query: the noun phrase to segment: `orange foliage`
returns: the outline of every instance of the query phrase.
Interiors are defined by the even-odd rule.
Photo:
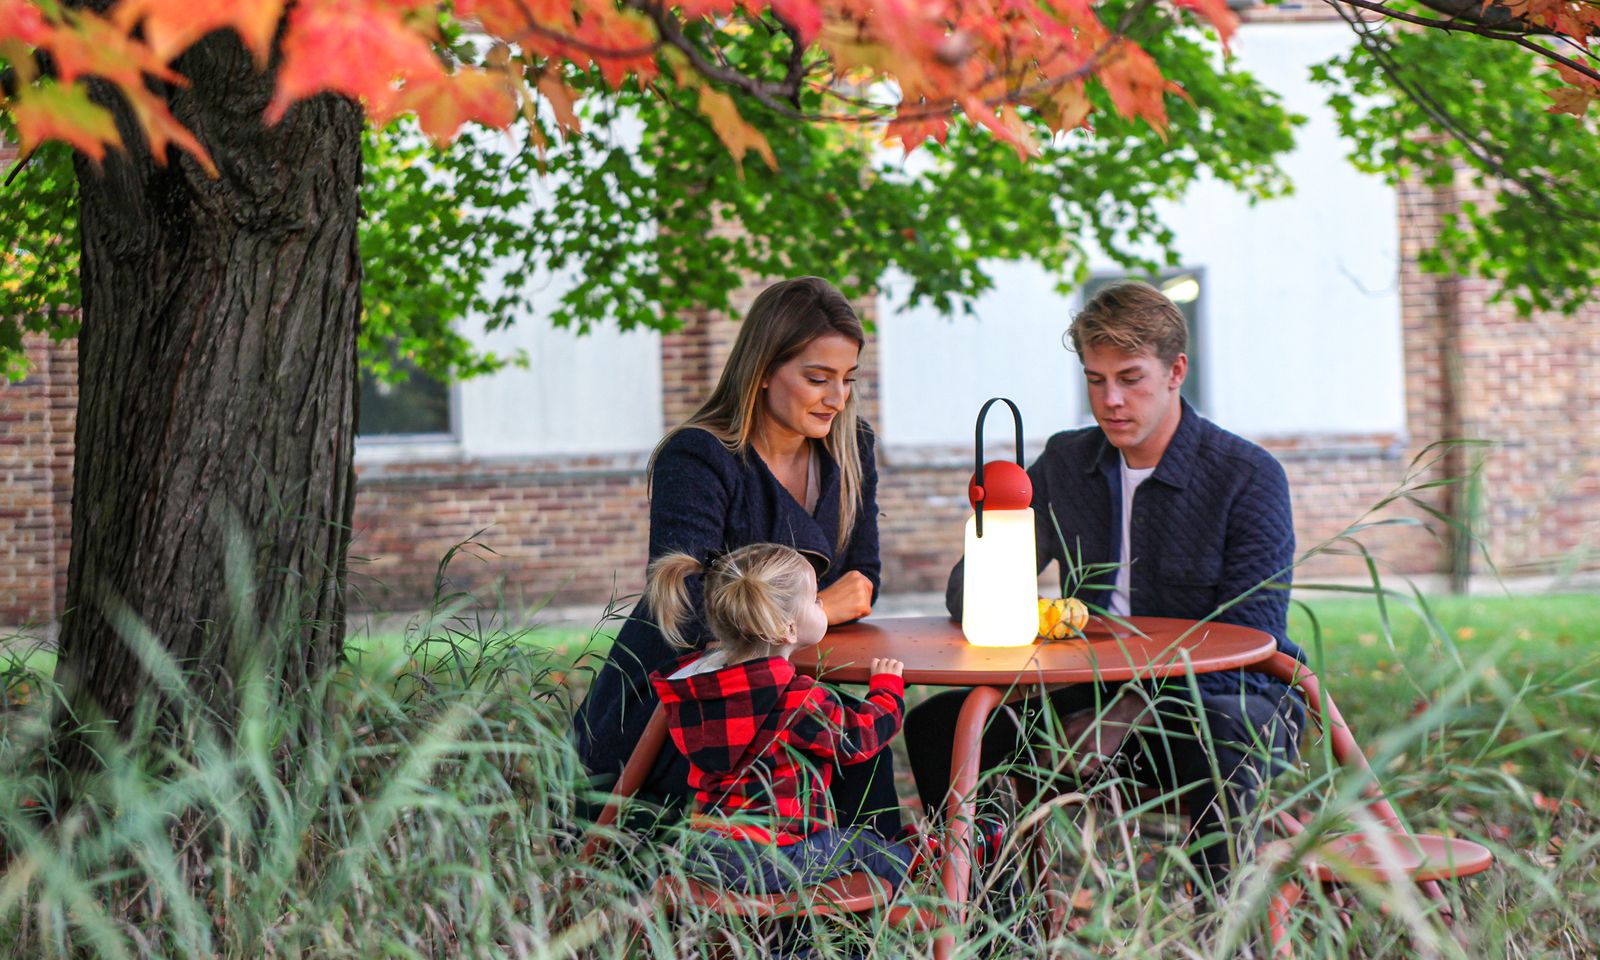
[[[692,61],[681,48],[690,24],[705,17],[730,30],[737,15],[780,21],[805,48],[807,61],[831,72],[807,80],[837,93],[840,80],[856,91],[900,91],[898,106],[865,107],[843,98],[829,111],[881,124],[883,133],[911,150],[928,139],[942,140],[957,109],[1024,152],[1035,149],[1036,132],[1023,111],[1034,110],[1054,130],[1088,125],[1091,107],[1085,83],[1103,83],[1119,112],[1163,128],[1165,95],[1176,89],[1137,44],[1110,34],[1090,0],[688,0],[667,9],[637,0],[371,0],[116,0],[103,17],[65,8],[56,0],[0,0],[0,56],[18,68],[19,91],[0,108],[14,116],[27,149],[45,139],[61,139],[94,157],[123,146],[107,111],[91,102],[78,79],[95,75],[121,89],[156,159],[175,146],[211,169],[205,146],[173,117],[153,82],[184,84],[172,62],[199,39],[217,30],[234,30],[262,70],[275,63],[276,88],[262,119],[275,124],[299,100],[328,92],[357,99],[375,124],[413,113],[428,136],[446,143],[468,122],[504,127],[546,98],[562,130],[576,130],[575,93],[563,79],[564,65],[598,72],[609,85],[651,81],[665,67],[698,93],[699,107],[737,161],[753,150],[770,165],[775,161],[765,138],[742,115],[713,56]],[[462,66],[440,49],[440,19],[452,15],[489,51],[478,64]],[[1225,40],[1238,20],[1223,0],[1175,0],[1212,23]],[[32,49],[48,53],[55,77],[35,76]],[[1560,0],[1522,0],[1545,9]]]

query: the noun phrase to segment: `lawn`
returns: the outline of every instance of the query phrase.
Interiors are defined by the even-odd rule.
[[[573,701],[610,638],[569,629],[511,630],[461,614],[351,637],[351,664],[324,689],[281,703],[245,687],[237,737],[217,737],[188,693],[187,741],[107,751],[110,770],[54,829],[39,815],[54,805],[42,757],[49,658],[36,652],[4,669],[0,764],[17,774],[0,780],[0,956],[706,956],[715,937],[728,939],[733,955],[767,955],[775,947],[766,928],[744,928],[691,910],[671,921],[644,895],[651,878],[683,869],[673,845],[632,834],[611,859],[588,865],[574,854],[588,798],[567,737]],[[1448,930],[1407,885],[1366,884],[1346,891],[1347,912],[1317,893],[1292,918],[1301,956],[1594,957],[1600,947],[1600,789],[1599,597],[1396,598],[1383,617],[1370,597],[1347,599],[1301,592],[1292,627],[1369,753],[1385,788],[1415,829],[1470,838],[1495,851],[1493,870],[1447,888],[1459,922]],[[1227,957],[1264,935],[1267,897],[1308,850],[1239,868],[1222,913],[1197,912],[1182,890],[1187,861],[1171,818],[1045,800],[1010,811],[1037,824],[1052,874],[1030,887],[1013,887],[1015,856],[987,870],[989,893],[960,930],[965,956]],[[1304,768],[1273,781],[1269,804],[1306,820],[1312,832],[1349,830],[1360,783],[1325,767],[1315,738]],[[824,922],[806,934],[818,957],[926,955],[929,935],[869,918]],[[938,907],[938,887],[923,878],[906,891],[911,903]]]

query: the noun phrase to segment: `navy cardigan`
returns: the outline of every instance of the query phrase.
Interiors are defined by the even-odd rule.
[[[1287,613],[1295,545],[1289,489],[1283,469],[1268,452],[1202,418],[1183,401],[1180,425],[1152,475],[1135,491],[1136,510],[1131,524],[1130,609],[1133,615],[1203,619],[1230,601],[1250,593],[1248,597],[1216,615],[1215,620],[1262,629],[1274,637],[1280,650],[1304,662],[1304,652],[1287,637]],[[1115,580],[1114,568],[1074,584],[1072,572],[1076,567],[1118,562],[1121,544],[1120,456],[1098,426],[1055,434],[1028,472],[1033,485],[1038,570],[1056,560],[1063,578],[1062,596],[1077,594],[1092,604],[1107,605]],[[1202,692],[1237,695],[1241,682],[1250,692],[1277,694],[1276,681],[1256,672],[1205,673],[1196,679]],[[947,608],[959,620],[962,596],[962,563],[952,571],[947,590]]]
[[[754,450],[737,456],[709,431],[693,427],[677,431],[663,446],[653,467],[650,512],[649,559],[680,551],[703,559],[709,550],[728,550],[758,542],[783,543],[810,555],[819,568],[819,588],[826,587],[853,569],[871,580],[875,602],[880,581],[876,464],[873,433],[863,421],[858,430],[862,475],[861,501],[843,556],[835,556],[840,514],[840,470],[819,443],[814,450],[820,457],[820,496],[813,516],[783,487]],[[663,638],[645,601],[641,600],[625,623],[578,712],[575,723],[579,755],[592,773],[618,772],[626,762],[658,701],[647,676],[684,655]],[[696,615],[682,630],[699,647],[710,637],[703,620],[701,578],[693,575],[689,587]]]

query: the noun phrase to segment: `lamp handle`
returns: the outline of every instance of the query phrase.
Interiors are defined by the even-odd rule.
[[[995,397],[986,401],[980,409],[975,428],[975,481],[980,490],[984,484],[983,428],[986,416],[990,408],[997,402],[1004,402],[1010,409],[1014,418],[1016,461],[1018,465],[1025,468],[1023,448],[1023,428],[1020,410],[1012,400],[1002,397]],[[983,502],[980,498],[974,505],[975,511],[975,534],[981,539],[983,530]]]

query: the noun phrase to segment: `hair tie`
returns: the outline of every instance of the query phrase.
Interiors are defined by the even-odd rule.
[[[720,549],[711,549],[706,552],[702,565],[707,572],[715,565],[725,560],[728,555],[728,551]]]

